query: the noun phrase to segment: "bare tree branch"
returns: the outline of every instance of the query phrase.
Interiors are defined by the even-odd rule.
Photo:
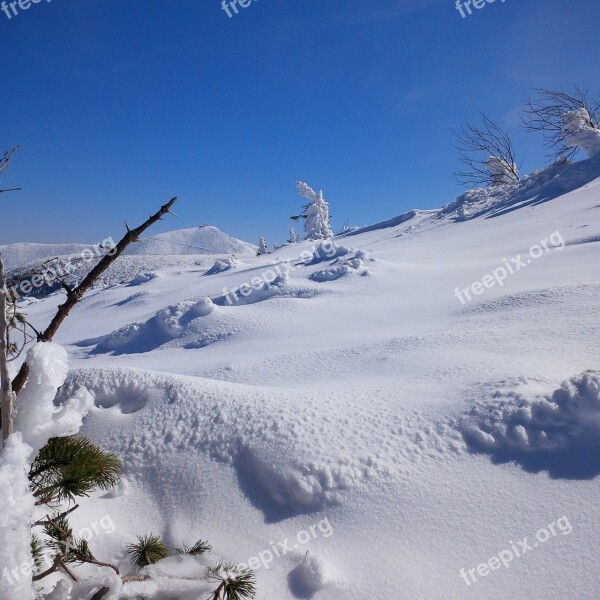
[[[73,308],[98,279],[123,252],[131,242],[138,241],[142,233],[167,214],[171,213],[171,208],[178,198],[174,197],[157,212],[135,229],[127,229],[127,233],[112,250],[108,252],[88,274],[78,286],[67,293],[66,302],[59,306],[55,315],[48,327],[38,336],[38,341],[48,342],[52,340],[58,329]],[[29,371],[28,364],[24,362],[12,383],[14,393],[18,396],[27,380]]]
[[[2,256],[0,253],[0,399],[0,412],[4,417],[2,420],[2,440],[3,444],[13,432],[13,415],[14,395],[8,369],[9,341],[8,314],[8,292],[6,284],[6,275]]]
[[[15,146],[11,151],[5,151],[2,157],[0,157],[0,175],[4,171],[11,159],[13,154],[20,149],[20,146]],[[0,193],[12,191],[18,191],[22,188],[13,188],[11,189],[0,189]]]

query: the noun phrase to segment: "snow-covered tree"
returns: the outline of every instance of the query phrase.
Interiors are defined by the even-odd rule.
[[[316,192],[304,182],[298,181],[296,184],[299,194],[310,202],[303,207],[303,212],[299,215],[291,217],[294,220],[304,219],[304,230],[306,233],[306,239],[313,240],[327,239],[333,237],[333,233],[331,228],[328,202],[324,199],[322,191]]]
[[[600,96],[593,97],[585,90],[576,86],[571,91],[544,89],[537,89],[535,99],[529,99],[522,116],[523,126],[528,131],[539,132],[543,134],[549,157],[555,160],[562,158],[572,158],[579,149],[594,153],[597,146],[595,131],[600,131]]]
[[[289,239],[289,243],[297,243],[298,240],[295,231],[294,227],[290,227]]]
[[[566,112],[563,116],[564,125],[563,129],[565,136],[565,143],[567,148],[571,148],[580,149],[586,152],[590,158],[600,155],[600,127],[595,127],[592,125],[593,121],[587,109],[582,107],[574,111]]]
[[[454,176],[459,183],[466,185],[477,185],[494,186],[503,185],[519,181],[520,177],[515,157],[515,150],[509,134],[483,113],[481,113],[481,121],[478,125],[467,120],[463,123],[460,130],[455,133],[456,139],[455,146],[458,152],[458,157],[463,166],[461,170],[455,171]]]
[[[259,239],[259,246],[257,254],[259,256],[267,254],[269,254],[269,252],[267,244],[265,238],[261,236]]]
[[[504,157],[493,156],[489,156],[486,162],[486,166],[492,186],[504,185],[512,183],[518,179],[518,166],[514,163],[509,164]]]

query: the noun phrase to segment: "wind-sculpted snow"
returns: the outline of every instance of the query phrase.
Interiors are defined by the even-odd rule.
[[[515,461],[528,470],[536,471],[547,470],[554,477],[575,478],[593,477],[600,474],[600,372],[587,372],[566,381],[551,395],[529,395],[516,389],[501,389],[495,392],[490,402],[476,405],[463,424],[464,436],[473,450],[490,454],[495,461]]]
[[[125,256],[114,264],[100,283],[70,314],[56,339],[69,351],[72,370],[55,403],[68,399],[83,384],[95,396],[82,433],[124,458],[125,482],[116,491],[81,502],[82,528],[109,511],[117,527],[111,538],[92,540],[92,550],[102,557],[115,557],[124,574],[130,568],[122,550],[140,534],[157,533],[171,548],[205,538],[220,552],[209,559],[244,563],[287,538],[292,549],[256,572],[261,600],[353,600],[388,597],[398,600],[544,598],[593,600],[597,595],[597,577],[589,565],[600,561],[600,527],[597,516],[599,474],[597,372],[600,349],[599,293],[600,171],[590,160],[572,165],[555,165],[513,186],[467,194],[446,208],[396,217],[328,241],[290,243],[265,256],[246,255],[236,262],[225,256]],[[565,514],[574,531],[468,588],[459,573]],[[559,230],[565,249],[544,256],[462,304],[455,293],[517,256]],[[57,295],[22,305],[37,328],[48,321],[62,297]],[[327,517],[335,533],[294,549],[296,533]],[[139,598],[158,600],[203,596],[205,591],[170,587],[163,596],[140,581]],[[185,565],[168,564],[164,572],[186,574]],[[164,576],[162,583],[181,584],[185,581]],[[134,278],[147,272],[160,276],[147,280]]]
[[[204,274],[208,276],[227,271],[235,267],[239,262],[238,258],[232,257],[224,257],[226,258],[217,259],[214,263],[212,267]]]
[[[365,251],[360,250],[355,252],[353,256],[349,258],[338,258],[334,260],[329,268],[316,271],[308,277],[312,280],[318,282],[334,281],[349,274],[367,275],[370,273],[364,264],[368,261],[372,261]]]
[[[495,217],[506,214],[514,210],[547,202],[585,185],[600,176],[600,157],[572,164],[567,161],[560,161],[546,168],[535,172],[523,178],[519,182],[495,187],[469,190],[441,209],[436,217],[450,216],[459,221],[463,221],[482,216]]]
[[[211,299],[207,297],[197,301],[189,301],[169,306],[158,311],[154,317],[145,322],[132,323],[113,332],[97,343],[93,353],[132,353],[147,352],[181,336],[185,333],[189,324],[195,319],[208,316],[216,308]]]
[[[404,414],[380,405],[374,414],[371,407],[360,403],[354,406],[355,413],[360,414],[361,428],[351,425],[347,433],[337,413],[337,395],[315,396],[316,403],[291,391],[243,386],[187,377],[177,377],[136,370],[108,368],[74,371],[58,397],[68,396],[73,389],[84,386],[94,395],[96,406],[101,407],[87,420],[85,433],[124,456],[128,478],[138,479],[144,475],[143,465],[164,461],[165,469],[173,453],[199,452],[234,469],[242,492],[263,512],[267,521],[277,521],[295,515],[316,511],[342,503],[344,493],[368,483],[402,476],[411,465],[429,456],[442,458],[446,453],[454,454],[461,449],[460,435],[447,425],[430,423],[415,410]],[[114,428],[115,411],[128,415],[129,420]],[[374,434],[380,439],[377,447],[372,444]]]

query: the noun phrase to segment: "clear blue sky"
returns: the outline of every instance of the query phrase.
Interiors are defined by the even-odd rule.
[[[256,242],[260,233],[271,243],[286,239],[290,215],[297,213],[302,202],[293,185],[298,178],[325,190],[335,225],[372,223],[414,208],[431,208],[449,202],[460,190],[450,175],[457,166],[450,131],[481,108],[513,132],[526,171],[541,166],[545,160],[541,139],[518,130],[518,110],[532,87],[582,84],[597,92],[600,72],[599,0],[497,0],[463,20],[451,0],[258,0],[229,19],[217,0],[43,0],[9,19],[0,11],[0,46],[2,50],[0,148],[22,145],[2,185],[24,187],[22,193],[1,195],[0,244],[18,241],[95,241],[122,233],[122,221],[137,222],[173,195],[178,195],[177,218],[161,224],[155,232],[210,223],[235,236]]]

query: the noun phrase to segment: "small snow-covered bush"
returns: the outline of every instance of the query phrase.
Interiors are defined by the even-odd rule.
[[[600,155],[600,128],[594,127],[589,112],[584,108],[580,108],[576,110],[568,112],[564,114],[564,127],[565,139],[567,148],[577,148],[586,152],[590,158]]]

